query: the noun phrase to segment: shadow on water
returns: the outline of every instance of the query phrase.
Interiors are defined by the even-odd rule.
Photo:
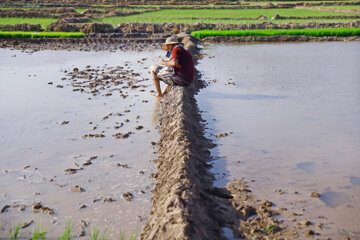
[[[203,98],[201,102],[202,102],[202,106],[198,106],[201,112],[202,118],[206,120],[205,131],[207,138],[211,140],[216,146],[211,151],[211,156],[213,160],[212,164],[213,166],[212,172],[215,177],[214,185],[218,187],[224,187],[229,181],[228,177],[229,173],[226,169],[226,159],[222,156],[220,154],[218,146],[219,146],[221,140],[215,137],[215,133],[219,132],[219,129],[217,129],[216,124],[215,117],[208,113],[212,112],[212,107],[208,99],[212,98],[206,92],[206,98],[202,95],[201,91],[196,98]],[[206,109],[206,111],[202,111],[202,109]]]
[[[331,207],[336,207],[345,204],[348,200],[347,195],[343,193],[339,192],[326,192],[321,194],[320,199],[322,201],[328,206]]]

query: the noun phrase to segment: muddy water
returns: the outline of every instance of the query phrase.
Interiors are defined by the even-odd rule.
[[[213,150],[214,162],[214,172],[217,177],[216,185],[223,186],[232,179],[245,177],[253,191],[261,199],[267,199],[275,203],[277,208],[286,208],[280,217],[301,234],[307,229],[312,229],[321,237],[330,237],[334,239],[342,239],[346,234],[355,239],[360,238],[360,92],[359,41],[331,43],[278,44],[266,45],[211,45],[203,51],[207,55],[201,60],[199,67],[203,73],[203,77],[211,84],[199,93],[197,99],[208,125],[208,134],[219,145]],[[297,228],[296,224],[303,219],[308,219],[313,223],[308,227]],[[226,132],[230,135],[219,139],[213,135]],[[317,192],[321,194],[320,198],[310,198],[311,192]]]
[[[55,237],[62,233],[67,222],[71,222],[72,233],[75,237],[84,230],[87,238],[90,230],[95,226],[109,237],[119,237],[120,229],[129,236],[135,229],[139,232],[151,209],[150,194],[153,182],[149,176],[155,171],[151,160],[156,157],[151,142],[157,142],[159,138],[156,128],[159,102],[149,94],[153,87],[147,69],[153,62],[157,62],[160,52],[114,52],[42,51],[30,54],[16,50],[0,49],[0,56],[0,189],[0,208],[9,205],[0,215],[1,237],[7,237],[9,227],[22,223],[34,221],[30,226],[20,231],[20,236],[29,236],[35,227],[42,225],[50,237]],[[64,71],[70,72],[76,67],[80,71],[88,68],[108,71],[119,66],[139,74],[126,79],[118,87],[126,96],[125,100],[115,90],[110,97],[103,94],[94,96],[85,92],[73,91],[72,83]],[[50,207],[54,212],[54,216],[47,213],[34,213],[31,205],[40,201],[43,207]],[[125,87],[128,81],[141,82],[142,87],[132,89]],[[133,132],[128,138],[115,139],[112,134]],[[104,134],[104,138],[81,138],[87,134]],[[128,202],[121,196],[129,191],[134,198]],[[85,192],[72,192],[71,188],[79,185]],[[73,173],[65,172],[66,169],[81,169]],[[105,91],[116,87],[105,87]],[[81,219],[87,224],[80,224]],[[135,129],[140,125],[143,129]]]

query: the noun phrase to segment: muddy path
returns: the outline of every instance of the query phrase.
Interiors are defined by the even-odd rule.
[[[211,160],[210,149],[215,145],[204,136],[204,126],[194,95],[205,85],[197,71],[195,84],[188,88],[172,87],[168,95],[164,97],[161,105],[160,130],[161,140],[157,143],[158,149],[158,158],[155,163],[158,171],[155,176],[156,181],[152,199],[153,207],[148,220],[139,239],[223,239],[244,238],[251,239],[255,237],[259,239],[271,238],[276,239],[285,237],[296,238],[298,233],[287,228],[273,217],[279,214],[271,208],[273,203],[266,200],[260,201],[254,197],[243,180],[235,180],[227,185],[226,188],[218,188],[213,186],[214,176],[208,171],[211,167]],[[185,36],[182,41],[197,60],[199,51],[194,38]]]

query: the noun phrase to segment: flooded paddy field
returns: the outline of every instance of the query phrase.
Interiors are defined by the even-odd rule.
[[[157,61],[161,51],[91,52],[67,51],[54,51],[46,50],[33,53],[27,53],[19,50],[1,49],[0,54],[0,141],[0,227],[0,237],[7,237],[9,228],[21,224],[26,227],[20,231],[20,237],[29,237],[35,227],[43,226],[44,230],[48,232],[47,237],[56,237],[63,233],[66,225],[70,221],[73,236],[88,238],[88,234],[93,227],[106,232],[107,236],[113,238],[120,237],[120,229],[128,236],[135,231],[141,232],[142,225],[146,220],[151,208],[150,200],[153,183],[151,175],[156,170],[151,160],[156,158],[154,144],[160,139],[156,129],[158,110],[160,102],[150,95],[152,89],[152,82],[149,78],[148,67]]]
[[[245,45],[208,45],[203,51],[205,55],[199,63],[198,68],[209,83],[208,87],[200,91],[197,97],[198,104],[203,116],[207,122],[207,134],[218,145],[212,150],[214,171],[217,186],[222,187],[232,180],[244,177],[257,198],[270,200],[281,212],[280,219],[300,233],[305,238],[303,233],[307,230],[313,230],[317,238],[341,239],[348,235],[352,239],[360,239],[360,162],[360,95],[359,42],[337,42],[335,43],[320,43]],[[305,220],[310,220],[309,224],[303,224]]]

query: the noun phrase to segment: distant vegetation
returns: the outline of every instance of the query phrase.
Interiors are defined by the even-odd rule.
[[[87,36],[83,33],[79,32],[0,32],[0,38],[82,38]]]
[[[31,24],[40,24],[43,29],[44,29],[50,24],[53,22],[55,22],[58,20],[55,18],[21,18],[12,17],[8,18],[0,18],[0,24],[2,24],[13,25],[26,23]]]
[[[329,36],[340,36],[344,37],[351,36],[360,36],[360,28],[326,28],[324,29],[270,29],[258,30],[260,29],[254,30],[204,30],[192,32],[191,35],[195,37],[200,39],[211,36],[265,36],[288,35],[301,35],[318,37]]]
[[[253,23],[260,23],[268,20],[254,20],[262,14],[270,20],[274,15],[278,14],[285,17],[296,16],[296,17],[341,16],[354,16],[357,14],[349,13],[328,12],[303,9],[203,9],[193,10],[183,9],[180,10],[172,9],[143,13],[135,15],[119,17],[109,17],[94,19],[91,21],[96,22],[103,22],[112,24],[114,27],[120,23],[133,22],[164,23],[226,23],[230,24]],[[290,20],[285,20],[275,21],[280,23],[287,22],[307,22],[311,21],[322,22],[329,22],[350,21],[355,19],[292,19]],[[254,19],[243,20],[235,19],[238,18],[252,18]],[[220,19],[222,18],[228,18],[226,19]]]

